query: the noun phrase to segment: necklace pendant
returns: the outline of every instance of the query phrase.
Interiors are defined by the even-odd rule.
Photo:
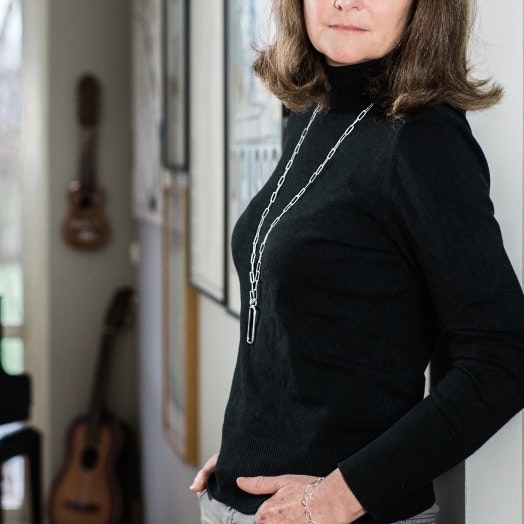
[[[247,337],[247,344],[253,344],[255,339],[255,334],[257,322],[258,311],[255,305],[250,305],[248,313]]]

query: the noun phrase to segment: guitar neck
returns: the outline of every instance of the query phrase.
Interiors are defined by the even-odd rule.
[[[94,382],[92,390],[89,414],[89,418],[86,438],[88,447],[96,447],[97,437],[103,411],[106,401],[109,382],[110,370],[110,359],[116,336],[120,328],[127,322],[129,322],[129,315],[134,297],[134,290],[130,287],[126,286],[118,289],[115,293],[107,312],[101,339],[100,349],[98,355]]]
[[[97,141],[97,133],[96,126],[82,126],[80,130],[80,153],[79,174],[79,178],[82,188],[86,191],[92,191],[96,184],[96,157],[95,153]]]
[[[77,84],[77,92],[78,122],[80,126],[81,140],[80,165],[80,182],[88,189],[92,189],[96,183],[95,176],[96,172],[95,159],[95,150],[100,109],[101,89],[98,79],[94,75],[86,74],[80,78]]]
[[[89,410],[88,414],[89,422],[87,433],[87,443],[91,446],[95,445],[103,411],[106,406],[111,364],[110,359],[113,342],[116,336],[116,329],[106,325],[102,338],[101,349],[98,357],[95,376],[95,381],[93,386]]]

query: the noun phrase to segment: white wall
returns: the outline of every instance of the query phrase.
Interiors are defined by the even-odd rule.
[[[47,178],[50,151],[47,146],[48,124],[48,45],[48,25],[49,7],[47,1],[41,1],[28,9],[27,2],[23,4],[24,13],[24,132],[22,136],[23,210],[31,210],[30,214],[23,212],[23,262],[24,266],[25,366],[33,375],[33,397],[32,416],[37,426],[47,433],[50,425],[49,372],[50,333],[49,312],[49,227],[49,204],[50,198]],[[49,480],[50,439],[43,438],[44,451],[44,481],[45,491]]]
[[[197,497],[188,490],[197,469],[185,465],[180,461],[163,436],[161,428],[161,364],[162,360],[161,333],[161,274],[160,232],[158,227],[143,222],[139,229],[142,266],[139,281],[139,290],[141,298],[139,343],[140,350],[139,376],[141,437],[143,452],[143,484],[147,524],[195,524],[199,519]],[[201,403],[200,430],[201,436],[200,447],[202,460],[218,450],[221,424],[236,352],[236,321],[226,314],[223,308],[203,296],[200,301],[200,366],[200,389]]]
[[[145,522],[153,524],[186,523],[198,522],[198,512],[195,497],[189,495],[188,488],[194,475],[193,469],[183,465],[175,456],[162,434],[161,427],[161,408],[162,404],[161,389],[162,378],[161,313],[161,235],[158,227],[143,223],[139,229],[139,237],[141,248],[141,268],[138,286],[141,302],[139,322],[140,327],[139,334],[140,359],[139,364],[139,401],[143,471],[143,484],[145,504]]]
[[[50,478],[63,460],[66,430],[73,418],[87,410],[104,317],[112,292],[117,286],[134,283],[134,271],[129,261],[128,248],[135,235],[130,206],[130,171],[131,149],[130,118],[130,9],[127,0],[26,0],[24,4],[25,28],[25,101],[23,150],[24,202],[24,243],[26,326],[26,365],[33,378],[33,417],[35,425],[43,431],[45,447],[44,464],[46,495]],[[112,227],[112,236],[108,246],[98,252],[84,253],[72,250],[62,242],[60,229],[68,207],[65,196],[68,183],[77,177],[78,149],[75,84],[79,76],[88,71],[94,73],[101,81],[103,95],[98,158],[99,180],[107,192],[106,212]],[[108,406],[133,424],[137,423],[136,392],[136,353],[133,333],[132,328],[122,333],[115,347]]]
[[[506,248],[521,282],[523,275],[523,186],[524,98],[523,66],[524,58],[524,27],[523,4],[521,0],[508,0],[502,9],[489,0],[479,0],[478,27],[479,38],[476,47],[475,58],[482,62],[482,70],[494,76],[506,88],[504,102],[491,111],[471,118],[473,129],[489,160],[492,174],[492,194],[498,219],[502,228]],[[523,524],[523,419],[521,414],[516,417],[480,450],[466,462],[466,524],[490,524],[494,522],[507,522],[513,524]]]
[[[160,378],[160,235],[157,227],[144,223],[139,227],[142,258],[139,287],[142,305],[140,323],[140,407],[144,456],[144,485],[146,497],[146,523],[151,524],[193,524],[198,521],[197,502],[187,489],[197,469],[182,465],[161,435],[160,409],[161,403]],[[506,101],[502,107],[474,120],[474,128],[489,157],[493,172],[493,191],[508,250],[517,270],[522,274],[522,30],[522,7],[517,0],[501,9],[485,0],[480,0],[479,5],[485,45],[480,53],[481,59],[492,56],[487,65],[507,87]],[[491,524],[497,522],[522,523],[522,423],[520,414],[467,464],[467,524]],[[200,302],[200,434],[201,462],[218,449],[223,414],[233,370],[238,339],[238,321],[225,313],[223,308],[202,296]],[[192,46],[192,132],[206,125],[209,115],[206,106],[222,104],[222,78],[220,74],[223,55],[222,24],[222,1],[207,2],[204,11],[200,3],[192,2],[191,42]],[[204,155],[221,157],[220,150],[223,146],[223,135],[219,132],[204,144],[192,136],[192,156]],[[463,498],[461,470],[445,479],[448,497]],[[442,524],[463,524],[464,515],[454,515]],[[460,508],[462,500],[454,500],[453,505]]]

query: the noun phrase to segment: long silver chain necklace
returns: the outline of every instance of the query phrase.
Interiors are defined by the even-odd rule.
[[[317,168],[308,181],[289,202],[278,216],[272,222],[259,246],[258,245],[261,229],[268,214],[279,192],[308,132],[320,109],[318,105],[312,115],[309,122],[302,132],[290,159],[285,167],[284,172],[278,180],[277,185],[270,198],[269,203],[263,212],[252,244],[250,279],[251,287],[249,297],[249,305],[247,335],[247,344],[253,344],[255,340],[255,336],[258,317],[258,288],[260,276],[262,257],[268,237],[271,232],[278,223],[284,214],[288,212],[290,208],[294,206],[321,173],[327,163],[334,155],[343,141],[351,134],[356,126],[366,115],[374,104],[371,104],[359,114],[352,124],[347,127],[336,143],[331,149],[324,160]],[[258,261],[257,258],[257,245],[258,247]]]

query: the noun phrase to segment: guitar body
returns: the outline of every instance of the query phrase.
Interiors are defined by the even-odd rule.
[[[103,206],[105,199],[105,194],[101,187],[97,185],[89,188],[84,188],[79,181],[72,181],[68,189],[69,212],[65,219],[62,232],[65,241],[70,245],[78,249],[87,250],[97,249],[105,245],[108,239],[110,230],[109,224],[104,214]]]
[[[134,299],[134,290],[130,287],[122,287],[115,292],[107,311],[95,375],[94,385],[88,414],[75,420],[69,432],[67,457],[53,484],[50,499],[49,509],[50,523],[55,524],[129,524],[129,518],[123,519],[124,496],[128,490],[123,488],[124,482],[129,483],[128,479],[123,479],[118,471],[123,461],[129,462],[129,442],[125,442],[126,427],[116,416],[112,416],[104,407],[107,393],[110,367],[109,362],[110,354],[119,330],[129,319]]]
[[[116,473],[116,464],[122,449],[124,436],[122,428],[116,418],[104,417],[99,425],[96,446],[92,447],[86,446],[90,421],[87,416],[76,420],[72,426],[69,435],[68,459],[61,472],[56,479],[51,493],[50,516],[52,524],[116,524],[121,522],[122,508],[122,493]]]

